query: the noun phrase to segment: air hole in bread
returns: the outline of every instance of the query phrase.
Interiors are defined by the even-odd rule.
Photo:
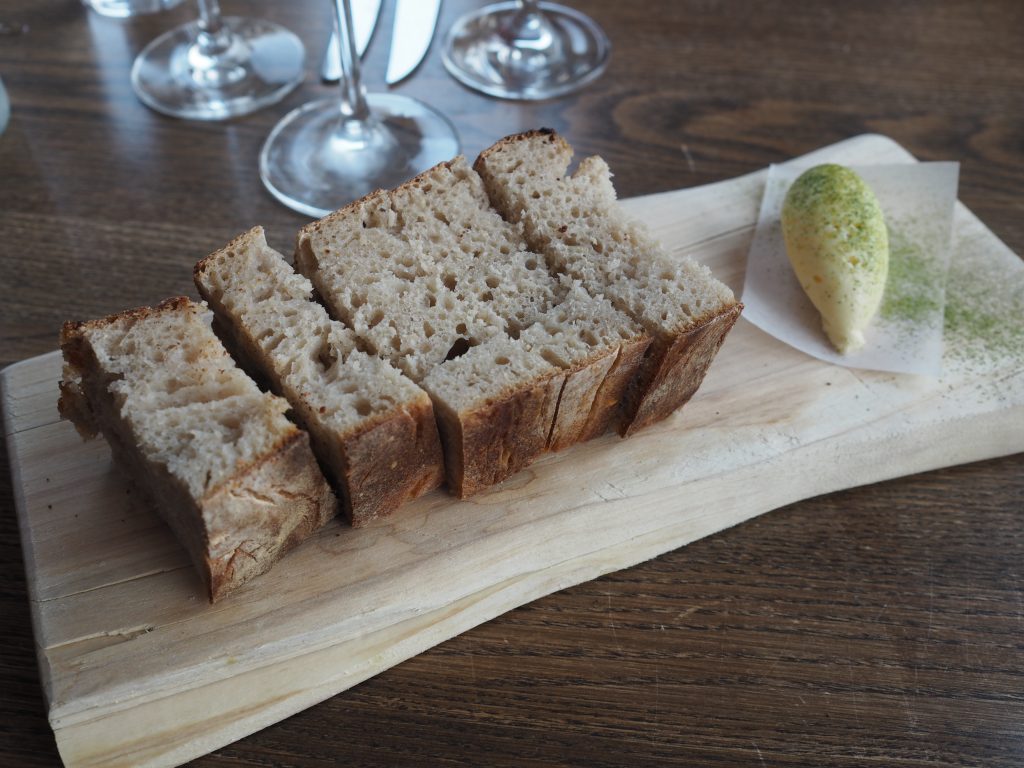
[[[435,334],[435,330],[429,321],[423,321],[423,330],[425,337],[429,339]]]
[[[456,333],[463,334],[467,334],[467,327],[465,323],[460,322],[455,326]]]
[[[442,281],[446,288],[453,291],[455,290],[457,283],[457,279],[454,274],[449,273],[445,273],[442,277]]]
[[[376,309],[372,315],[369,321],[368,327],[371,329],[375,327],[383,321],[385,317],[385,312],[381,309]]]
[[[316,355],[316,360],[325,372],[335,365],[338,359],[336,350],[325,340],[321,345]]]
[[[494,299],[493,295],[491,291],[487,291],[480,294],[481,301],[490,302]]]
[[[354,406],[357,413],[361,416],[368,416],[372,411],[372,405],[368,398],[363,397],[356,400]]]
[[[453,344],[445,356],[445,361],[449,361],[457,358],[465,354],[470,348],[470,344],[468,340],[464,338],[458,338]]]
[[[492,289],[497,288],[500,283],[500,279],[495,276],[489,276],[484,280],[487,287]]]
[[[554,367],[562,367],[562,362],[553,350],[549,349],[542,349],[540,352],[542,358]]]
[[[503,356],[499,356],[494,359],[495,363],[499,365],[508,365],[510,362],[509,358]]]
[[[525,265],[527,269],[532,270],[536,269],[538,265],[536,259],[531,257],[526,260]]]

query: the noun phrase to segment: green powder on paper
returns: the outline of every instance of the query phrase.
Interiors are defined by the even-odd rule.
[[[1011,258],[1001,261],[987,256],[980,247],[985,239],[961,236],[955,243],[950,272],[945,311],[945,336],[947,357],[971,367],[978,365],[988,366],[1000,359],[1015,365],[1024,364],[1024,264]]]
[[[879,313],[885,320],[919,324],[927,322],[937,313],[942,311],[945,276],[941,263],[936,257],[897,231],[890,229],[889,234],[890,251],[889,260],[889,271],[885,291]]]
[[[965,281],[951,287],[945,311],[945,331],[948,348],[961,358],[976,361],[993,356],[1003,358],[1009,357],[1024,361],[1024,294],[1013,295],[993,295],[988,287]]]

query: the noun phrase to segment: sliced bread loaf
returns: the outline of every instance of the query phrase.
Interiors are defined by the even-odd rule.
[[[543,130],[510,136],[484,151],[473,165],[483,179],[492,204],[510,221],[522,226],[528,245],[545,256],[551,269],[577,279],[591,294],[603,294],[619,309],[641,324],[653,339],[631,393],[627,417],[620,429],[626,435],[661,419],[686,402],[698,388],[713,357],[742,309],[727,286],[716,280],[707,269],[688,258],[670,259],[657,241],[618,209],[607,165],[598,157],[585,158],[572,176],[566,173],[573,155],[571,147],[553,131]]]
[[[340,491],[343,514],[355,527],[392,512],[405,502],[439,486],[443,479],[443,460],[430,397],[383,358],[359,350],[355,334],[338,321],[331,320],[324,308],[311,300],[312,286],[304,276],[295,273],[282,256],[267,245],[263,230],[258,226],[197,264],[193,273],[197,288],[216,314],[216,324],[237,359],[244,360],[270,382],[274,391],[288,399],[300,424],[309,431],[315,452]]]
[[[216,601],[246,581],[268,570],[287,550],[302,541],[334,515],[338,505],[310,450],[308,437],[283,415],[289,405],[282,399],[262,392],[234,363],[202,317],[202,306],[180,297],[154,307],[129,310],[100,320],[65,323],[60,338],[65,361],[59,408],[87,437],[101,431],[132,478],[141,484],[191,556],[204,581],[211,601]]]

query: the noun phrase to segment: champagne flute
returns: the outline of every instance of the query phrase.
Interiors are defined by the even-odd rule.
[[[578,89],[597,78],[606,68],[610,53],[610,43],[600,27],[588,17],[569,7],[538,0],[507,0],[483,8],[459,18],[448,32],[443,49],[443,61],[450,74],[468,87],[499,98],[527,100],[538,100],[556,97]]]
[[[150,42],[135,60],[131,73],[132,86],[142,102],[156,111],[175,117],[200,120],[221,120],[250,113],[281,100],[303,80],[305,47],[291,31],[269,21],[258,19],[221,16],[218,0],[198,0],[199,16],[197,21],[177,27]]]
[[[286,115],[269,134],[260,154],[260,174],[266,188],[284,205],[310,216],[320,217],[377,189],[395,187],[413,176],[458,154],[460,147],[454,127],[443,115],[418,100],[392,93],[367,94],[361,82],[359,58],[355,48],[350,0],[334,0],[338,29],[340,67],[340,100],[335,97],[310,102]]]

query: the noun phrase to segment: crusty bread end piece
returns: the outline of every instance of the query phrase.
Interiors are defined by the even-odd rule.
[[[188,552],[205,582],[210,600],[217,601],[242,584],[269,569],[290,548],[305,539],[334,515],[338,505],[310,451],[307,435],[285,418],[286,401],[261,391],[234,363],[203,319],[201,306],[183,297],[91,321],[65,323],[60,336],[65,365],[59,411],[87,435],[102,432],[128,475],[146,491]]]
[[[383,359],[359,350],[354,332],[329,317],[325,309],[312,300],[312,286],[304,276],[295,273],[280,254],[268,246],[262,228],[256,227],[195,265],[194,278],[197,288],[212,308],[234,356],[254,367],[292,406],[297,419],[310,434],[315,451],[340,491],[343,515],[356,527],[391,513],[406,502],[440,485],[444,477],[442,453],[430,396]]]

